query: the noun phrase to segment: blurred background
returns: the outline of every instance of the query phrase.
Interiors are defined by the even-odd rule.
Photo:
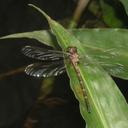
[[[34,40],[20,39],[10,39],[6,40],[0,40],[0,128],[51,128],[85,128],[85,123],[81,116],[79,111],[79,107],[78,103],[73,94],[69,86],[69,79],[66,73],[62,75],[55,78],[43,79],[34,78],[26,75],[23,70],[25,66],[34,62],[34,60],[26,57],[21,52],[21,48],[26,45],[30,45],[43,46],[38,42]],[[101,7],[98,0],[92,0],[88,5],[86,2],[84,7],[77,3],[82,0],[16,0],[0,0],[0,36],[2,36],[15,33],[31,31],[45,29],[49,29],[47,22],[42,15],[33,9],[27,6],[30,3],[34,4],[44,10],[51,17],[56,20],[67,28],[71,28],[80,27],[84,28],[105,27],[114,27],[127,28],[128,24],[128,20],[124,9],[120,2],[116,0],[101,0],[111,7],[113,7],[116,14],[115,18],[117,22],[110,22],[103,17],[104,13],[103,6]],[[115,81],[127,100],[128,100],[128,81],[123,80],[114,78]],[[85,8],[80,10],[77,8]],[[72,24],[75,20],[76,24]]]

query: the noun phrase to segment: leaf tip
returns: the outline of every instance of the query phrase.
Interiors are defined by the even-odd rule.
[[[0,37],[0,41],[2,39],[7,39],[9,37],[5,36],[2,36],[4,37]]]
[[[52,19],[42,10],[33,4],[28,4],[28,6],[32,7],[38,11],[42,14],[44,14],[42,15],[46,17],[45,18],[49,21]]]

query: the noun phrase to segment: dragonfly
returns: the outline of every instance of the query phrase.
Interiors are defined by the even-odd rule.
[[[26,46],[22,48],[22,52],[24,55],[34,59],[40,60],[42,62],[36,63],[35,63],[28,65],[25,69],[26,74],[32,76],[41,78],[42,77],[48,77],[57,76],[65,72],[66,70],[64,62],[65,55],[69,58],[70,62],[72,65],[76,73],[80,86],[82,93],[86,106],[88,112],[90,113],[90,108],[88,100],[88,98],[84,84],[83,79],[81,75],[80,70],[78,65],[80,60],[79,57],[77,50],[77,48],[73,46],[67,48],[67,52],[65,52],[54,50],[47,49],[33,46]],[[42,63],[45,62],[46,64]]]

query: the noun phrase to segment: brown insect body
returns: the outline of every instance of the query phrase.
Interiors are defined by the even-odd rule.
[[[90,114],[90,109],[87,95],[86,90],[84,86],[83,78],[82,77],[80,73],[80,68],[79,70],[78,64],[80,60],[79,61],[79,56],[77,50],[77,48],[75,47],[69,47],[68,50],[69,54],[69,58],[76,73],[80,84],[81,89],[83,93],[83,95],[87,109],[87,110]]]

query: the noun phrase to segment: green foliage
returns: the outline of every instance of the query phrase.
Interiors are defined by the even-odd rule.
[[[120,0],[120,1],[123,5],[126,11],[126,12],[128,16],[128,0]]]
[[[128,54],[127,50],[128,46],[127,40],[128,42],[128,30],[124,29],[72,29],[74,30],[69,30],[80,42],[83,48],[86,48],[86,52],[95,60],[111,75],[124,79],[128,79]],[[35,39],[44,44],[58,48],[57,47],[57,41],[55,37],[50,31],[45,30],[42,30],[38,31],[30,32],[15,34],[9,35],[1,38],[1,39],[12,38],[26,38]]]
[[[123,96],[120,92],[113,80],[111,78],[103,69],[97,62],[96,60],[92,59],[92,57],[86,52],[87,48],[82,46],[80,42],[75,36],[70,33],[59,24],[55,21],[53,20],[46,14],[35,6],[31,5],[32,6],[41,12],[47,19],[52,30],[52,31],[55,35],[59,44],[63,51],[67,51],[67,48],[71,46],[75,46],[78,48],[78,52],[80,56],[84,55],[85,53],[85,60],[79,63],[80,75],[81,75],[84,82],[84,86],[87,92],[91,113],[88,113],[84,100],[84,98],[80,90],[81,90],[77,76],[71,64],[68,64],[66,60],[65,62],[66,66],[69,77],[70,77],[71,87],[80,103],[80,107],[81,113],[84,119],[86,120],[88,127],[93,127],[97,126],[97,128],[102,128],[125,127],[123,128],[128,127],[127,121],[128,117],[127,104]]]
[[[100,0],[100,4],[102,9],[103,19],[106,24],[110,27],[122,27],[123,25],[122,21],[121,20],[117,18],[116,12],[113,7],[105,2],[103,1],[105,0]]]
[[[88,99],[91,112],[92,113],[88,113],[81,90],[79,81],[76,73],[72,65],[65,60],[66,69],[70,79],[70,85],[74,93],[80,104],[80,108],[81,114],[85,120],[89,128],[127,128],[128,126],[127,119],[128,121],[128,107],[126,101],[113,80],[112,79],[109,74],[116,76],[121,78],[128,79],[128,56],[127,52],[128,46],[128,36],[127,38],[128,31],[123,29],[94,29],[72,30],[68,31],[55,21],[53,20],[46,14],[41,10],[33,5],[31,5],[43,14],[47,19],[53,33],[56,37],[58,41],[56,41],[54,36],[48,31],[39,31],[17,34],[9,35],[0,39],[13,38],[19,38],[23,37],[36,39],[42,43],[56,47],[57,42],[63,51],[67,51],[68,46],[76,46],[78,50],[78,53],[80,57],[80,62],[78,65],[80,70],[80,74],[84,82],[84,86],[87,92]]]

